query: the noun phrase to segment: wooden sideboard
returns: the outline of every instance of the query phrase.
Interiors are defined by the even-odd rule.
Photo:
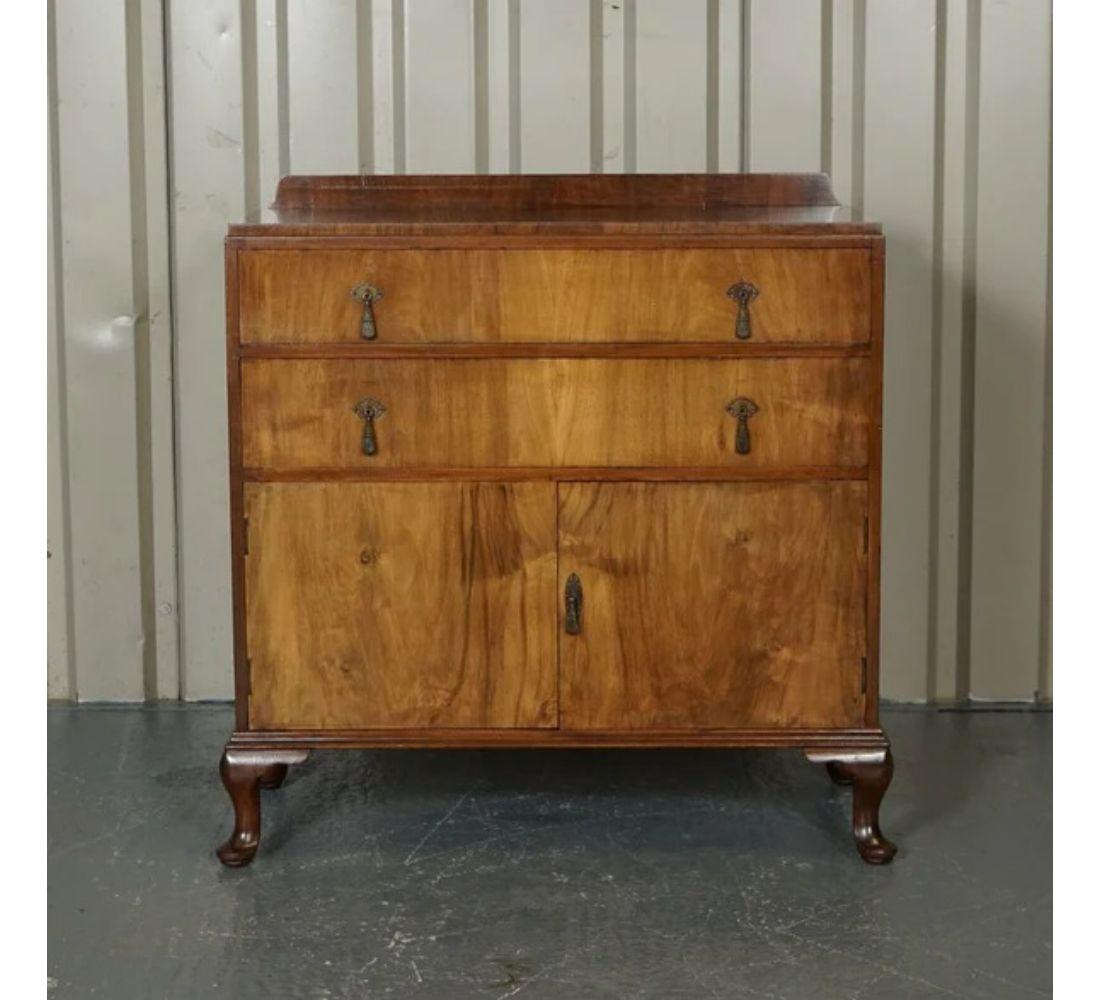
[[[879,226],[851,219],[823,175],[611,175],[603,176],[287,177],[280,183],[274,222],[233,225],[226,242],[228,366],[236,722],[220,765],[237,821],[218,857],[229,866],[251,861],[260,840],[260,795],[313,749],[387,747],[767,747],[799,749],[853,791],[853,833],[864,861],[886,863],[896,851],[878,827],[878,809],[893,771],[889,745],[878,721],[879,571],[884,242]]]

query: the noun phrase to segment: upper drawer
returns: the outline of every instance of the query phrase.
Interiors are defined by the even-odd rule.
[[[581,249],[436,250],[246,250],[239,257],[241,341],[268,343],[357,343],[372,339],[379,344],[498,342],[650,342],[863,343],[869,341],[871,285],[868,251],[856,249],[671,249],[643,250]],[[378,297],[364,304],[364,289],[377,289]]]
[[[869,358],[686,360],[501,359],[483,360],[315,360],[247,359],[242,362],[243,463],[250,468],[285,470],[319,468],[359,469],[368,472],[388,469],[606,466],[617,467],[696,467],[741,469],[822,466],[861,467],[867,465],[871,383]]]

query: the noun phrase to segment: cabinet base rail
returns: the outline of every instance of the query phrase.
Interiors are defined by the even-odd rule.
[[[558,729],[289,731],[235,732],[228,742],[220,762],[221,777],[234,808],[234,827],[229,839],[216,850],[220,862],[233,868],[248,865],[258,850],[261,833],[260,790],[280,788],[290,766],[305,762],[313,750],[343,749],[482,748],[636,748],[709,747],[717,749],[799,749],[810,763],[823,764],[832,782],[852,789],[852,829],[857,851],[866,864],[889,864],[898,848],[884,836],[879,825],[879,807],[894,773],[889,741],[881,728],[843,730],[748,730],[572,732]]]

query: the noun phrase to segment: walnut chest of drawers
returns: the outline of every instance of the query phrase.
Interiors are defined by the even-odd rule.
[[[639,175],[547,177],[290,177],[281,182],[273,222],[231,226],[226,248],[236,719],[220,768],[235,809],[235,830],[218,854],[226,864],[245,864],[259,846],[260,789],[272,787],[313,749],[422,746],[767,747],[798,749],[853,789],[853,830],[861,857],[882,864],[895,852],[878,827],[878,807],[892,772],[889,746],[877,719],[883,243],[880,227],[850,219],[821,175]]]

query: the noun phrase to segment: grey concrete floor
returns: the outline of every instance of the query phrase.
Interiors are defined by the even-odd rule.
[[[894,742],[896,773],[883,807],[883,828],[901,847],[894,865],[875,869],[861,864],[849,840],[849,795],[795,753],[712,751],[413,751],[316,753],[277,791],[263,793],[264,838],[251,868],[224,870],[211,853],[232,824],[215,765],[232,720],[226,707],[151,709],[51,709],[49,723],[49,967],[51,997],[160,998],[547,998],[788,998],[1023,998],[1051,993],[1051,715],[887,710],[883,721]]]

